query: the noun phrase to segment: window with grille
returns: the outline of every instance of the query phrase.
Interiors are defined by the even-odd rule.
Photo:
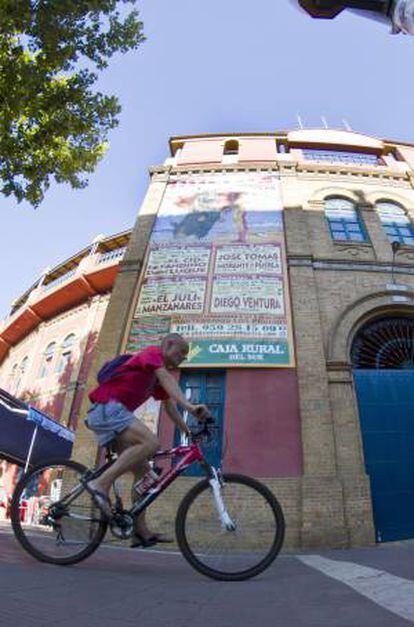
[[[352,165],[356,165],[377,166],[381,164],[381,160],[377,155],[368,153],[358,152],[340,151],[317,149],[302,149],[303,155],[306,160],[335,163],[342,163]]]
[[[406,317],[392,317],[379,319],[368,323],[361,328],[353,343],[351,351],[351,361],[354,368],[365,369],[414,369],[414,319]]]
[[[60,373],[64,371],[70,361],[73,349],[74,344],[76,339],[74,334],[69,334],[64,340],[61,346],[59,359],[56,368],[56,372]]]
[[[368,237],[363,222],[353,202],[345,198],[337,197],[332,197],[325,200],[325,216],[328,223],[332,239],[336,241],[368,242]]]
[[[51,368],[55,353],[56,347],[56,343],[52,341],[46,348],[44,352],[40,371],[39,378],[44,378],[48,376]]]
[[[12,369],[9,374],[8,381],[8,391],[13,394],[14,386],[15,382],[18,371],[18,365],[19,364],[15,363],[12,368]]]
[[[408,246],[414,246],[414,229],[404,209],[396,203],[385,201],[376,202],[376,207],[383,227],[388,238],[391,243],[395,241]]]
[[[20,387],[24,376],[26,372],[29,360],[29,356],[25,356],[27,357],[24,357],[17,372],[17,378],[15,382],[14,389],[14,394],[16,394],[20,391]]]

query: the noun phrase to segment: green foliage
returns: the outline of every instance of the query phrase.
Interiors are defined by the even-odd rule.
[[[0,0],[0,191],[7,196],[13,196],[19,201],[26,200],[35,207],[41,202],[52,178],[59,182],[66,182],[76,189],[87,185],[86,174],[92,172],[106,150],[108,131],[117,125],[120,106],[117,98],[94,90],[98,70],[105,68],[114,53],[136,49],[144,39],[137,9],[121,6],[135,4],[137,0]]]

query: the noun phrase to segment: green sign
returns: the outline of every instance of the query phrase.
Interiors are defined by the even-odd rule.
[[[191,341],[189,355],[187,361],[182,365],[223,365],[232,366],[236,365],[261,366],[273,366],[290,365],[289,345],[287,341],[249,340],[209,340]]]

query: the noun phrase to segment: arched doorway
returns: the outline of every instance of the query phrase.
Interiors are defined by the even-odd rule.
[[[389,541],[414,537],[414,318],[409,316],[386,316],[366,323],[359,331],[352,344],[351,357],[361,425],[366,470],[370,479],[377,541]]]

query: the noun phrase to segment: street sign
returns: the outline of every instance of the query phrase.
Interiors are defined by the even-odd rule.
[[[314,18],[325,19],[333,19],[345,9],[347,9],[370,19],[390,24],[392,34],[400,33],[414,35],[414,0],[323,0],[290,0],[297,6],[299,6]]]
[[[316,18],[331,19],[335,17],[344,9],[353,9],[380,13],[385,15],[389,12],[391,4],[391,0],[346,0],[342,1],[334,0],[298,0],[300,6],[310,14],[311,16]]]
[[[308,12],[312,17],[330,19],[336,17],[347,5],[339,4],[335,1],[323,0],[299,0],[300,6]]]

